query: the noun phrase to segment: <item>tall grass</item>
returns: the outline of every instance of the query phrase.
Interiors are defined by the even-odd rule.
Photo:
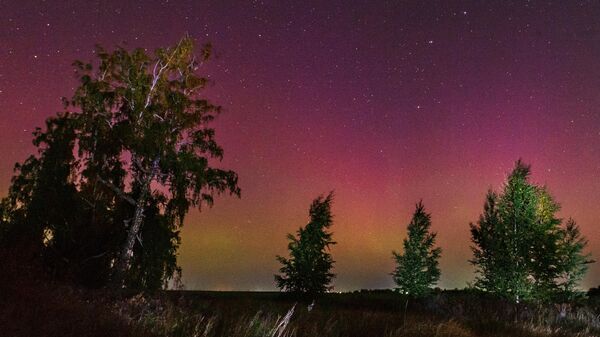
[[[156,334],[165,336],[242,337],[336,337],[371,336],[393,337],[416,336],[454,336],[458,337],[489,336],[598,336],[598,329],[593,326],[598,318],[592,311],[575,309],[559,320],[550,307],[522,307],[510,309],[511,304],[464,294],[446,294],[416,302],[410,307],[405,322],[403,312],[403,300],[394,294],[333,295],[322,298],[313,303],[274,294],[168,293],[148,298],[140,296],[115,304],[121,315]],[[519,312],[521,316],[515,316],[515,312]]]
[[[164,292],[152,295],[117,295],[105,292],[85,290],[51,280],[40,271],[43,266],[21,263],[12,255],[0,252],[0,337],[27,337],[31,336],[90,337],[112,336],[119,337],[153,336],[188,337],[358,337],[379,336],[383,337],[432,336],[462,337],[483,336],[549,337],[554,336],[600,336],[600,297],[567,306],[515,304],[472,291],[442,291],[422,300],[411,300],[405,318],[404,313],[405,298],[392,292],[367,292],[325,295],[316,299],[295,298],[276,293]]]

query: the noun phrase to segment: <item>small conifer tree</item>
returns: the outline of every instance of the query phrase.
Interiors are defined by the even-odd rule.
[[[403,242],[404,252],[401,254],[394,251],[393,254],[397,264],[395,271],[392,274],[397,287],[395,289],[402,293],[413,296],[420,296],[424,295],[430,291],[432,286],[439,280],[440,272],[438,265],[438,261],[441,255],[441,248],[434,247],[435,243],[436,233],[430,231],[431,223],[430,214],[426,213],[422,201],[417,204],[411,221],[408,226],[408,232],[406,237]]]
[[[332,233],[328,231],[332,223],[331,205],[333,200],[333,193],[329,193],[326,197],[320,196],[312,202],[309,213],[310,219],[309,223],[303,228],[298,229],[296,236],[288,233],[290,257],[286,258],[277,255],[277,260],[283,265],[280,269],[280,275],[275,275],[275,280],[279,288],[284,291],[311,294],[319,294],[332,289],[331,283],[335,275],[331,272],[334,262],[329,251],[330,247],[336,243],[332,241]]]

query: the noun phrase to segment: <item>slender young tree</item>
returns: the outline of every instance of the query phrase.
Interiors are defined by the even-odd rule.
[[[500,257],[507,256],[507,248],[504,240],[500,240],[497,234],[499,230],[498,200],[498,196],[494,191],[489,190],[486,196],[483,213],[476,224],[471,223],[470,225],[472,240],[475,245],[471,247],[474,257],[470,262],[477,268],[477,276],[475,282],[476,287],[487,291],[496,292],[504,292],[507,287],[506,273],[503,269],[508,265],[508,262],[500,260]]]
[[[407,228],[407,236],[403,242],[404,252],[401,254],[394,251],[393,254],[397,264],[396,268],[392,274],[394,281],[397,285],[396,290],[404,294],[414,296],[420,296],[424,295],[430,291],[432,286],[436,284],[440,276],[440,271],[438,265],[438,261],[441,255],[441,248],[435,246],[436,233],[430,231],[431,223],[431,215],[427,213],[421,200],[416,206],[412,219]]]
[[[534,225],[530,234],[530,250],[528,260],[528,276],[532,284],[532,297],[538,299],[550,299],[559,292],[557,281],[559,277],[562,262],[561,241],[565,228],[561,227],[562,219],[558,218],[556,214],[560,209],[560,205],[553,198],[546,186],[536,186],[537,191],[536,198],[536,208]]]
[[[275,275],[275,280],[278,287],[284,291],[311,294],[318,294],[334,288],[330,285],[335,275],[331,272],[334,262],[330,253],[330,247],[336,243],[332,239],[332,233],[328,231],[332,224],[331,205],[333,201],[333,191],[325,197],[320,196],[312,202],[309,213],[310,221],[304,228],[299,228],[296,236],[288,234],[289,242],[288,246],[290,257],[286,258],[277,255],[277,259],[282,265],[279,275]]]
[[[502,194],[500,195],[498,208],[500,218],[498,234],[502,243],[507,248],[503,251],[504,257],[498,257],[503,263],[503,269],[504,274],[502,281],[506,283],[500,288],[506,290],[506,295],[518,302],[523,299],[529,298],[532,290],[531,280],[528,276],[529,256],[529,244],[532,240],[535,227],[536,215],[537,191],[535,186],[529,183],[530,167],[519,160],[509,177]]]

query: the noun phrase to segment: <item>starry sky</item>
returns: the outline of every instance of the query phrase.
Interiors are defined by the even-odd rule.
[[[214,45],[214,57],[201,71],[212,79],[206,95],[225,109],[214,127],[226,154],[222,165],[239,172],[243,198],[221,197],[212,209],[191,212],[186,220],[179,257],[187,289],[234,290],[272,290],[278,265],[274,255],[286,253],[286,234],[306,224],[311,199],[335,189],[334,220],[336,291],[391,287],[392,250],[399,250],[415,203],[422,197],[443,250],[441,287],[462,287],[474,277],[469,262],[469,223],[478,219],[488,187],[498,188],[519,156],[532,165],[534,182],[547,185],[563,207],[560,216],[575,218],[590,241],[589,250],[600,260],[600,1],[173,1],[58,1],[0,0],[0,196],[6,195],[14,163],[35,151],[30,141],[33,128],[61,109],[60,97],[72,95],[75,84],[71,64],[74,59],[93,60],[95,43],[110,48],[117,46],[153,48],[171,45],[185,34]],[[600,265],[593,265],[582,286],[587,287],[600,285]]]

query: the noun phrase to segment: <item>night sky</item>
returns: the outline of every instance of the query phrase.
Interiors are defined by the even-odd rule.
[[[72,96],[75,83],[71,64],[74,59],[93,60],[94,45],[154,48],[172,45],[187,32],[201,43],[212,42],[216,56],[201,70],[213,80],[206,95],[225,109],[215,126],[226,155],[222,165],[239,172],[243,198],[220,197],[213,208],[190,212],[185,224],[180,259],[187,289],[240,290],[274,290],[273,274],[279,269],[274,255],[287,253],[285,235],[306,224],[309,204],[318,195],[335,189],[334,222],[336,290],[391,287],[392,249],[399,250],[415,203],[421,198],[429,211],[443,251],[441,287],[462,287],[473,280],[468,223],[478,219],[488,187],[498,188],[519,156],[532,165],[534,182],[546,184],[563,207],[560,216],[574,216],[590,242],[589,250],[600,260],[600,1],[412,1],[339,1],[241,1],[36,1],[2,0],[0,10],[0,196],[6,195],[14,163],[32,153],[31,131],[61,109],[60,96]],[[600,264],[592,265],[583,287],[600,285]]]

